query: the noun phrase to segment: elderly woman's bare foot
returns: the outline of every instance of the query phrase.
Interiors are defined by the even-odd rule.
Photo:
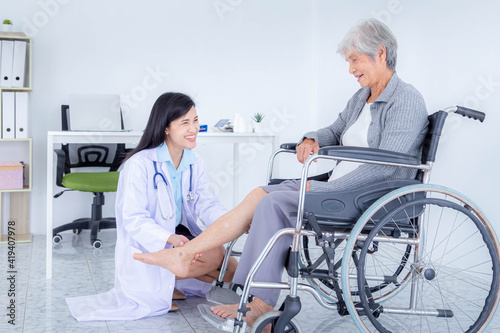
[[[274,310],[273,306],[269,305],[259,298],[255,297],[254,301],[247,304],[250,309],[246,314],[244,318],[250,328],[258,317],[263,314],[270,311]],[[211,307],[211,311],[215,314],[223,318],[236,318],[238,311],[239,304],[232,304],[230,305],[220,305]]]
[[[181,248],[175,248],[171,249],[166,249],[162,250],[152,253],[134,253],[133,259],[141,261],[147,264],[159,266],[168,270],[178,277],[185,277],[189,274],[189,269],[192,258]]]

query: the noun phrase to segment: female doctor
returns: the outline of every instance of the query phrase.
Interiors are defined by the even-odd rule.
[[[139,252],[148,253],[171,247],[180,247],[202,232],[196,223],[198,218],[207,227],[227,212],[210,190],[205,162],[191,149],[195,148],[199,125],[194,103],[188,96],[178,93],[165,93],[158,98],[153,107],[144,133],[137,147],[127,155],[119,178],[116,201],[116,211],[117,237],[115,253],[115,286],[111,291],[101,294],[66,299],[72,315],[79,321],[110,320],[130,320],[165,314],[171,309],[176,276],[169,271],[156,266],[146,265],[133,259],[133,254]],[[221,247],[198,255],[199,259],[190,266],[188,280],[178,281],[179,289],[201,296],[218,276],[224,253]],[[233,257],[228,266],[227,282],[232,279],[237,262]]]

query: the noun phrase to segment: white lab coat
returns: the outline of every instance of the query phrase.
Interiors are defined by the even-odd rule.
[[[153,182],[154,168],[153,161],[157,161],[157,152],[155,148],[141,151],[132,156],[124,165],[123,169],[120,173],[116,199],[116,211],[117,237],[115,253],[115,287],[107,293],[66,299],[72,315],[79,321],[112,320],[131,320],[164,314],[170,310],[175,280],[175,276],[168,270],[133,260],[133,253],[148,253],[171,247],[166,241],[175,230],[175,205],[171,185],[168,186],[169,196],[174,212],[172,219],[165,220],[160,211]],[[202,233],[196,222],[198,217],[206,227],[227,212],[209,188],[209,180],[204,162],[199,155],[193,152],[197,158],[192,169],[192,190],[195,197],[193,202],[183,201],[183,211],[182,224],[188,227],[194,236]],[[184,199],[189,191],[190,181],[190,168],[182,173],[182,194]],[[191,293],[196,294],[196,289],[205,286],[199,281],[186,281],[181,284]],[[157,162],[158,169],[166,178],[169,185],[171,182],[165,162]]]

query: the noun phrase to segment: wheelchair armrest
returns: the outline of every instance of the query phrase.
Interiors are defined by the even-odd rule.
[[[384,162],[391,163],[414,165],[420,165],[421,162],[420,158],[412,155],[406,154],[385,150],[372,148],[360,147],[336,146],[327,146],[319,149],[318,155],[333,156],[341,158],[347,158],[360,159],[368,161]]]
[[[64,175],[66,156],[66,154],[64,150],[60,149],[54,149],[55,154],[56,152],[57,158],[57,162],[56,181],[56,185],[60,187],[65,187],[62,183],[62,179]]]
[[[297,143],[284,143],[280,145],[281,150],[282,149],[293,150],[295,151],[296,149]]]
[[[330,173],[321,173],[323,174],[313,175],[315,176],[309,176],[307,179],[309,180],[323,181],[327,182],[330,176]],[[282,183],[284,181],[289,180],[291,179],[276,178],[274,179],[269,180],[268,185],[274,185]],[[295,180],[301,180],[299,179],[301,178],[297,179]]]
[[[280,149],[276,150],[272,155],[269,160],[268,165],[268,169],[267,180],[268,184],[272,184],[271,179],[272,181],[272,176],[274,161],[277,155],[281,154],[282,153],[289,153],[296,154],[296,149],[297,143],[284,143],[280,145]],[[278,183],[282,181],[284,180],[279,180]]]

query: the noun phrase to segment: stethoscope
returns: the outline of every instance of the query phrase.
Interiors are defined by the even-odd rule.
[[[161,213],[164,218],[168,220],[173,217],[174,211],[170,200],[162,200],[159,198],[168,198],[168,190],[167,192],[168,183],[164,175],[158,171],[157,162],[153,161],[155,172],[153,179],[153,183]],[[192,188],[192,174],[193,176],[192,164],[190,164],[190,176],[189,191],[187,195],[187,202],[194,202],[195,197]],[[157,177],[159,176],[163,182],[157,182]],[[169,212],[167,215],[167,203],[169,207]],[[160,186],[158,185],[163,184]]]

